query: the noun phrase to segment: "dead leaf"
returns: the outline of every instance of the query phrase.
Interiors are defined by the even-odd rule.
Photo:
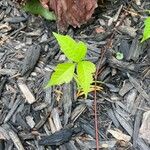
[[[39,0],[44,8],[51,10],[49,11],[54,11],[55,15],[57,16],[57,20],[58,28],[62,31],[63,31],[67,29],[69,25],[72,25],[74,28],[79,27],[83,24],[84,24],[92,17],[92,13],[93,15],[95,9],[98,5],[98,3],[100,4],[104,1],[102,0]],[[22,5],[24,5],[27,1],[28,0],[12,0]]]
[[[49,0],[49,2],[48,4],[48,0],[40,0],[43,6],[46,7],[48,6],[51,11],[52,9],[55,13],[57,17],[57,19],[58,25],[60,30],[64,30],[67,29],[68,26],[71,25],[74,27],[81,27],[79,26],[87,22],[91,17],[94,12],[94,11],[97,6],[97,0],[58,0]]]
[[[149,144],[150,142],[150,111],[148,111],[143,114],[143,119],[141,127],[139,131],[139,136],[144,139],[148,141]]]

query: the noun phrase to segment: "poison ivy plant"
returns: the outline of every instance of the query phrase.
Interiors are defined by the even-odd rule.
[[[68,83],[74,78],[80,90],[84,92],[85,96],[91,91],[91,85],[94,81],[93,80],[93,74],[96,70],[96,69],[95,65],[91,62],[90,61],[86,61],[85,58],[87,50],[87,47],[85,43],[81,42],[82,41],[77,42],[69,36],[67,35],[62,35],[55,33],[53,33],[53,34],[57,40],[61,50],[65,55],[68,59],[68,62],[67,62],[60,64],[57,65],[54,72],[51,77],[46,87],[49,87],[55,85],[59,85],[64,83]]]
[[[33,14],[42,16],[43,17],[48,20],[56,20],[56,18],[53,12],[50,11],[42,6],[39,0],[28,0],[23,7],[23,10],[27,12],[29,12]]]
[[[141,41],[142,42],[143,42],[148,39],[150,38],[150,17],[146,18],[146,20],[144,21],[144,25],[145,25],[143,33],[143,37]]]

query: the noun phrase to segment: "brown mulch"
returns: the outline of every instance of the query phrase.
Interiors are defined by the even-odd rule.
[[[77,96],[76,86],[74,81],[65,85],[53,87],[46,89],[44,87],[50,78],[50,76],[57,64],[65,60],[65,56],[60,52],[56,41],[52,35],[52,31],[58,32],[55,22],[49,22],[38,16],[34,16],[23,11],[10,0],[1,0],[0,3],[0,94],[0,150],[42,150],[46,149],[50,150],[54,149],[65,150],[91,150],[96,148],[93,104],[94,100],[94,92],[91,92],[86,99]],[[99,68],[98,81],[103,82],[100,86],[104,87],[102,91],[97,91],[97,104],[99,131],[99,143],[100,149],[119,150],[133,149],[138,150],[150,150],[150,40],[140,44],[143,28],[143,20],[149,15],[143,10],[150,9],[150,4],[149,0],[136,0],[132,1],[126,0],[118,0],[116,1],[107,1],[104,5],[97,8],[93,18],[79,29],[73,29],[71,26],[66,33],[76,39],[86,42],[88,46],[88,50],[87,59],[93,62],[101,68]],[[123,53],[124,57],[122,60],[115,59],[117,51]]]

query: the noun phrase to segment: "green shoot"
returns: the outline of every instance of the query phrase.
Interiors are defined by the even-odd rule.
[[[86,51],[87,53],[87,48],[86,44],[81,41],[77,42],[69,36],[67,35],[62,35],[55,33],[53,33],[53,34],[57,40],[61,50],[65,55],[68,58],[69,62],[66,62],[62,64],[58,64],[55,69],[55,71],[52,75],[46,87],[49,87],[55,85],[59,85],[64,83],[68,83],[74,78],[76,82],[79,89],[87,96],[87,94],[91,91],[92,83],[94,82],[93,78],[93,74],[96,70],[96,69],[95,65],[91,62],[89,61],[85,61]]]

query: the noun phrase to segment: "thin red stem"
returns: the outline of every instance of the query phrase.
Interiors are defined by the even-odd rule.
[[[96,146],[96,150],[99,150],[99,138],[98,125],[100,126],[98,123],[98,119],[97,106],[97,102],[96,89],[97,88],[95,88],[94,92],[94,116],[95,128],[95,132]],[[99,63],[98,63],[95,75],[95,80],[96,81],[98,76],[99,74],[99,70],[102,66],[102,62],[104,55],[106,51],[106,50],[110,48],[112,44],[112,40],[115,33],[115,28],[114,28],[110,38],[109,38],[105,47],[104,48],[103,50],[102,48],[101,57]],[[118,28],[120,26],[124,19],[128,14],[125,14],[125,15],[120,22],[116,28]],[[95,82],[95,86],[96,87],[96,83],[97,82]]]
[[[98,128],[98,121],[97,110],[97,106],[96,93],[96,89],[94,92],[94,116],[95,120],[94,118],[95,122],[95,131],[96,145],[96,150],[99,150],[99,141]],[[95,83],[95,85],[96,85],[96,84]]]

